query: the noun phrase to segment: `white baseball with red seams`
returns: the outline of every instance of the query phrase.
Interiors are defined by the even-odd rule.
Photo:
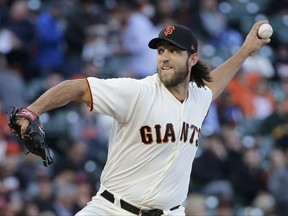
[[[271,25],[267,23],[266,23],[264,24],[263,24],[259,27],[258,32],[258,34],[259,38],[266,39],[270,38],[271,37],[273,33],[273,29]]]

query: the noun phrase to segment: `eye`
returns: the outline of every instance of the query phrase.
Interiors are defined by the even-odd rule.
[[[169,51],[176,54],[180,53],[181,50],[180,50],[176,48],[173,48]]]
[[[158,54],[162,54],[164,51],[164,49],[162,48],[158,48],[157,50]]]

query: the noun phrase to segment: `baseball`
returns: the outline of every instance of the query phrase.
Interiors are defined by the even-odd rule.
[[[266,39],[270,38],[271,37],[273,33],[273,29],[271,25],[267,23],[266,23],[264,24],[263,24],[259,27],[258,32],[258,34],[259,38]]]

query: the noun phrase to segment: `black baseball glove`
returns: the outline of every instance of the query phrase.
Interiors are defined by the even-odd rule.
[[[20,138],[23,142],[28,150],[27,154],[31,152],[32,153],[42,158],[44,166],[52,165],[53,161],[53,160],[50,154],[48,146],[46,142],[45,141],[45,132],[41,123],[38,115],[31,111],[25,108],[13,108],[12,112],[9,115],[9,126],[14,134],[15,134],[20,137]],[[21,135],[21,125],[16,121],[22,118],[28,120],[30,123],[27,127],[23,137]]]

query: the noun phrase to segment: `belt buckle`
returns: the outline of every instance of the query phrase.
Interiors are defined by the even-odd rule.
[[[139,216],[150,216],[150,212],[149,211],[140,209],[139,214]]]
[[[140,209],[139,214],[139,216],[149,216],[149,212],[146,210],[144,210]]]
[[[163,212],[162,210],[155,209],[153,210],[140,210],[139,212],[139,216],[160,216],[164,213]]]
[[[150,216],[151,214],[152,213],[147,210],[144,210],[140,209],[139,214],[139,216]]]

